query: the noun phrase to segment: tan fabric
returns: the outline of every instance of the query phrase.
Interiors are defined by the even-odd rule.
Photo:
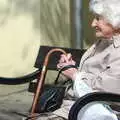
[[[119,93],[120,95],[120,36],[116,36],[111,40],[100,40],[95,43],[91,48],[86,51],[86,52],[83,56],[81,60],[79,70],[80,72],[84,72],[85,74],[83,75],[81,80],[84,80],[86,84],[92,88],[93,90],[102,91],[117,93]]]

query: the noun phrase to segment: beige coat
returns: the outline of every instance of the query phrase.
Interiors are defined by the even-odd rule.
[[[112,38],[114,39],[108,40],[100,40],[95,43],[90,49],[88,49],[81,59],[78,76],[80,76],[79,79],[84,81],[92,90],[99,91],[104,91],[108,92],[119,93],[120,95],[120,36],[116,36]]]

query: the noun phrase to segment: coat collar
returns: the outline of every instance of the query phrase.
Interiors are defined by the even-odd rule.
[[[100,41],[104,41],[103,40],[108,42],[108,44],[114,44],[112,45],[116,48],[120,47],[120,35],[115,35],[117,36],[114,36],[110,39],[104,39]]]
[[[115,48],[120,47],[120,35],[116,36],[113,36],[113,44]]]

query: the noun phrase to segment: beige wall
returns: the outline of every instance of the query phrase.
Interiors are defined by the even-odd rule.
[[[0,46],[0,76],[19,76],[30,72],[34,70],[33,66],[40,43],[40,0],[0,0]]]
[[[87,47],[94,43],[95,39],[96,39],[94,33],[93,29],[91,28],[91,24],[93,19],[92,12],[89,11],[89,1],[87,0],[83,0],[83,8],[82,13],[83,19],[82,24],[83,22],[83,32],[84,46],[84,47],[88,48]]]
[[[21,76],[25,74],[29,73],[35,70],[34,65],[38,50],[40,45],[47,45],[67,47],[72,47],[71,37],[70,33],[71,29],[70,20],[70,0],[0,0],[0,54],[0,76]],[[87,0],[83,1],[83,33],[85,46],[89,44],[93,43],[93,35],[91,31],[90,24],[89,20],[91,19],[91,15],[89,15],[88,8],[88,4]]]
[[[71,46],[70,37],[70,5],[69,0],[40,0],[40,24],[41,36],[41,40],[43,44],[47,44],[57,46],[63,46],[67,47]]]
[[[0,76],[10,76],[8,77],[20,76],[29,73],[36,69],[33,67],[37,54],[40,45],[47,45],[62,46],[69,47],[70,45],[70,32],[69,11],[69,0],[0,0],[0,43],[1,41],[0,48]]]

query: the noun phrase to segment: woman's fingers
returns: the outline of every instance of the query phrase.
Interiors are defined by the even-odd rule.
[[[62,54],[60,58],[59,63],[62,63],[67,62],[72,59],[72,57],[71,53],[66,54],[68,55]]]
[[[65,66],[70,65],[67,63],[59,63],[58,65],[57,63],[57,68],[61,69],[62,68]]]
[[[67,54],[67,58],[69,61],[73,58],[72,57],[71,53],[69,53]]]
[[[63,66],[71,65],[75,65],[76,64],[75,61],[71,60],[67,62],[61,62],[60,64],[60,61],[57,65],[57,69],[58,67],[59,69],[65,67]]]
[[[68,65],[75,65],[76,63],[72,58],[72,57],[71,53],[66,54],[68,55],[63,54],[61,55],[58,65],[57,63],[57,68],[60,69]]]

